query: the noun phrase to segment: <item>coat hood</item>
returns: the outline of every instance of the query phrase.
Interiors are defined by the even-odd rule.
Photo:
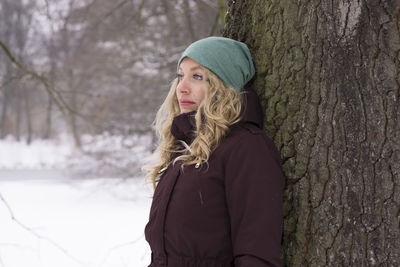
[[[261,129],[263,128],[263,118],[262,109],[259,100],[258,96],[250,83],[244,87],[243,91],[245,95],[244,100],[243,111],[244,113],[240,122],[238,123],[250,123],[256,126]],[[192,142],[195,137],[195,131],[196,127],[195,118],[196,110],[191,112],[185,113],[179,115],[174,118],[171,128],[171,132],[177,140],[181,140],[189,144]]]
[[[252,84],[247,84],[244,88],[245,97],[244,104],[244,114],[242,118],[241,122],[246,122],[251,123],[257,126],[258,128],[263,129],[263,114],[258,95],[256,93],[253,88]]]

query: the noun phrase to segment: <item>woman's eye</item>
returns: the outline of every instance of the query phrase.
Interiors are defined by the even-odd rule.
[[[183,74],[178,74],[180,73],[176,74],[176,78],[180,81],[182,80],[183,76]]]
[[[197,80],[203,80],[203,76],[199,74],[194,74],[193,77]]]

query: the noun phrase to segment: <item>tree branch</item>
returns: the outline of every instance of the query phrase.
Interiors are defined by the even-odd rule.
[[[18,61],[16,59],[5,44],[0,40],[0,46],[13,64],[16,65],[19,69],[28,74],[33,78],[41,82],[44,86],[47,92],[50,96],[56,103],[57,105],[63,113],[65,113],[65,109],[71,110],[56,90],[55,91],[53,87],[51,87],[45,78],[37,73],[31,70]]]
[[[126,4],[129,0],[122,0],[121,2],[116,5],[106,13],[104,14],[102,18],[98,19],[98,21],[90,28],[91,30],[96,28],[101,24],[117,10]]]
[[[69,106],[65,101],[61,95],[59,91],[57,91],[54,87],[50,85],[46,78],[34,71],[30,69],[17,60],[13,55],[7,46],[0,40],[0,46],[12,63],[18,67],[21,70],[30,76],[34,79],[39,81],[44,87],[50,98],[54,100],[57,106],[64,115],[67,115],[66,111],[73,113],[83,118],[88,117],[80,113]]]
[[[58,249],[62,252],[68,257],[74,261],[80,264],[85,264],[84,262],[78,259],[69,253],[67,250],[57,243],[49,238],[37,233],[31,228],[27,226],[17,219],[14,214],[10,206],[3,196],[0,191],[0,199],[7,209],[10,216],[12,220],[13,221],[23,229],[31,234],[37,238],[41,240],[45,240],[46,241]],[[0,259],[0,264],[1,262],[1,257]]]
[[[135,240],[120,244],[110,248],[107,252],[107,253],[103,258],[100,265],[101,267],[106,262],[109,257],[115,250],[128,246],[133,245],[139,241],[144,238],[144,234],[141,235],[135,239]]]
[[[226,10],[227,12],[224,0],[218,0],[218,12],[216,15],[214,23],[211,30],[210,35],[211,36],[215,35],[215,32],[217,28],[219,20],[221,23],[222,27],[224,27],[225,26]]]

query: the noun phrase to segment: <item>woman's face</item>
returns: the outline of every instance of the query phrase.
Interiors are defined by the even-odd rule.
[[[179,70],[177,75],[178,79],[178,84],[176,90],[176,94],[180,107],[181,113],[185,113],[197,110],[200,104],[203,100],[205,96],[205,88],[206,84],[204,68],[198,63],[192,59],[187,57],[180,62]]]

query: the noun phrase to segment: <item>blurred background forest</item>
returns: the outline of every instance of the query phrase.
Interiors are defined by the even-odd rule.
[[[226,9],[224,1],[200,0],[122,0],[116,1],[100,0],[1,0],[0,8],[0,139],[11,138],[29,143],[39,139],[56,139],[66,134],[81,151],[85,151],[86,144],[101,136],[113,139],[106,148],[105,142],[96,150],[86,151],[87,155],[98,160],[119,157],[115,150],[128,149],[135,146],[134,142],[141,142],[150,150],[154,149],[156,141],[152,132],[152,122],[159,106],[164,98],[175,75],[176,62],[185,47],[195,40],[211,35],[219,35],[223,26]],[[126,172],[135,162],[129,162],[119,171]],[[131,136],[136,136],[133,142]]]
[[[152,122],[175,77],[177,61],[185,47],[193,41],[211,35],[220,35],[226,13],[225,1],[208,0],[0,0],[0,223],[0,267],[40,266],[79,267],[86,266],[148,266],[151,254],[142,232],[148,219],[152,190],[145,182],[140,167],[151,159],[157,141],[152,130]]]

